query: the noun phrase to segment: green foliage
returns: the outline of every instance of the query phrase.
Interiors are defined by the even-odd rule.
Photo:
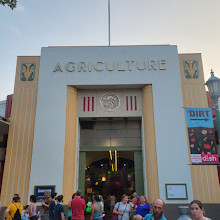
[[[0,4],[4,5],[8,5],[12,10],[16,7],[17,1],[18,0],[0,0]]]

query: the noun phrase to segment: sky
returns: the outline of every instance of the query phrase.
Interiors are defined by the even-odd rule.
[[[13,93],[17,56],[40,56],[41,51],[41,47],[54,46],[108,46],[108,0],[17,0],[18,4],[16,9],[12,10],[7,6],[0,5],[0,100],[5,100],[8,95]],[[166,44],[177,45],[178,49],[178,53],[202,53],[203,67],[206,81],[210,76],[210,70],[213,69],[216,76],[220,78],[220,0],[114,0],[110,0],[111,7],[111,23],[110,34],[111,45],[155,45]]]

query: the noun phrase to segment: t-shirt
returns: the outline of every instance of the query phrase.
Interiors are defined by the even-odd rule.
[[[54,219],[55,215],[54,214],[54,209],[55,205],[56,205],[54,200],[52,200],[49,205],[49,218],[50,220]]]
[[[92,202],[88,202],[87,205],[86,211],[87,213],[91,213],[91,206]]]
[[[110,196],[110,206],[114,206],[115,204],[116,199],[115,196]]]
[[[71,219],[77,219],[81,220],[84,219],[84,212],[86,207],[85,202],[85,200],[77,196],[78,197],[76,197],[71,201],[71,205],[72,213]]]
[[[144,217],[149,213],[150,209],[150,206],[147,202],[146,204],[142,206],[139,204],[136,209],[136,214],[138,214],[142,216],[143,217]]]
[[[145,220],[154,220],[154,218],[153,214],[147,214],[144,219]],[[161,220],[165,220],[167,219],[163,216],[159,219]]]
[[[116,203],[115,207],[116,207],[118,212],[122,212],[125,214],[121,215],[118,215],[118,220],[129,220],[130,216],[130,208],[131,206],[127,203],[125,204],[121,202],[119,203],[120,202]]]
[[[20,212],[20,214],[21,214],[23,210],[23,208],[22,204],[21,204],[18,202],[10,204],[7,208],[9,209],[9,213],[7,213],[6,218],[8,220],[12,220],[12,219],[14,216],[17,210],[18,208]]]
[[[68,212],[68,217],[70,217],[71,219],[72,213],[72,209],[69,209]]]
[[[56,204],[54,208],[55,214],[55,220],[61,220],[61,213],[64,213],[64,209],[62,205],[61,204],[57,204],[57,206]]]

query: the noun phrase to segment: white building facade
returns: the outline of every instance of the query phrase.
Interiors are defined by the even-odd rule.
[[[179,55],[176,46],[168,45],[160,45],[156,46],[126,46],[104,47],[52,47],[42,48],[41,57],[18,57],[11,125],[10,126],[2,193],[1,200],[3,204],[8,204],[13,193],[19,193],[25,202],[30,195],[35,193],[35,186],[55,186],[56,192],[64,195],[65,203],[69,201],[73,193],[78,189],[89,192],[84,185],[86,180],[85,173],[92,155],[100,155],[105,152],[116,151],[128,159],[134,161],[135,178],[136,182],[134,190],[147,196],[150,202],[160,197],[168,204],[188,203],[196,198],[208,203],[216,203],[220,201],[220,194],[218,186],[216,166],[191,165],[191,161],[186,126],[184,107],[207,107],[202,63],[200,54],[187,54]],[[200,76],[195,79],[186,78],[184,74],[184,64],[197,61]],[[178,186],[184,186],[183,191],[178,198],[170,199],[167,193],[169,183],[175,194],[175,188],[181,190]],[[92,131],[82,131],[82,122],[92,122]],[[110,127],[108,120],[115,126]]]

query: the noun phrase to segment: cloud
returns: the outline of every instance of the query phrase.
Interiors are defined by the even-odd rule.
[[[18,4],[14,10],[18,12],[23,13],[25,10],[23,6]]]

